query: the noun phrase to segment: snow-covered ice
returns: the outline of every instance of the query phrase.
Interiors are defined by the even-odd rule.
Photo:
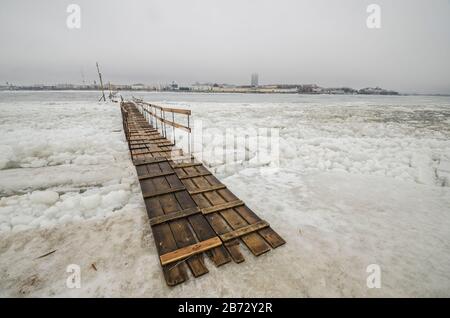
[[[241,264],[230,264],[217,268],[207,260],[208,274],[171,289],[165,285],[134,170],[129,158],[121,127],[120,112],[116,104],[97,104],[94,97],[84,93],[85,100],[70,101],[74,93],[31,93],[25,97],[17,93],[0,93],[0,149],[0,195],[0,296],[170,296],[270,297],[345,296],[450,296],[450,99],[446,97],[321,96],[214,94],[135,94],[149,101],[192,108],[195,120],[201,120],[204,130],[204,160],[222,181],[275,229],[287,241],[286,245],[257,258],[243,249],[247,261]],[[221,137],[225,128],[279,128],[280,159],[278,169],[269,169],[269,160],[255,160],[255,152],[239,162],[223,162]],[[66,266],[73,263],[82,268],[82,289],[66,289]],[[366,267],[378,263],[382,272],[381,289],[368,289]],[[38,257],[54,250],[52,254],[42,258]]]
[[[1,129],[0,154],[0,231],[45,227],[70,221],[107,216],[129,204],[139,201],[139,189],[136,181],[134,168],[129,159],[128,149],[121,127],[121,119],[117,112],[117,106],[80,101],[69,101],[59,102],[39,101],[39,92],[36,101],[12,101],[2,102],[0,106],[2,113],[0,120]]]

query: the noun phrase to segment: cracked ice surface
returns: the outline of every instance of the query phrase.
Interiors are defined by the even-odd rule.
[[[136,200],[139,189],[136,181],[134,168],[128,159],[129,155],[121,127],[121,119],[116,105],[65,101],[60,102],[30,101],[15,102],[1,102],[2,115],[0,119],[1,140],[0,147],[0,231],[20,230],[50,226],[66,222],[107,216]]]
[[[1,145],[9,150],[1,152],[0,186],[2,215],[20,217],[6,222],[10,226],[0,232],[0,294],[6,296],[153,296],[174,297],[205,296],[218,297],[399,296],[450,296],[450,131],[450,99],[446,97],[319,96],[228,94],[179,94],[132,93],[148,101],[191,108],[195,119],[201,119],[204,130],[204,160],[225,184],[287,241],[286,245],[257,258],[241,246],[247,261],[241,264],[228,264],[216,269],[207,258],[208,274],[170,289],[165,285],[134,172],[126,150],[117,105],[100,105],[90,102],[98,96],[85,95],[86,101],[67,102],[74,96],[67,93],[49,93],[43,103],[41,94],[26,97],[8,95],[8,101],[1,103]],[[280,128],[280,167],[272,170],[269,162],[252,160],[257,155],[248,149],[226,149],[232,152],[247,152],[248,156],[239,162],[223,162],[221,137],[223,130],[230,128]],[[82,272],[82,289],[65,288],[67,264],[80,264]],[[379,264],[382,272],[382,289],[367,289],[367,265]],[[16,144],[29,144],[34,135],[41,137],[34,139],[35,151],[24,150]],[[81,135],[64,135],[66,127]],[[35,220],[42,216],[51,224]],[[57,251],[43,258],[38,257],[53,250]],[[17,106],[31,110],[28,115]]]

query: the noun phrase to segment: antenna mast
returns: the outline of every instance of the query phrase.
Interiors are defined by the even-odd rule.
[[[80,69],[82,80],[82,84],[85,85],[86,84],[85,79],[85,77],[84,72],[82,66]]]
[[[97,61],[96,64],[97,69],[100,82],[102,92],[102,96],[99,100],[100,102],[103,98],[104,101],[106,101],[106,97],[105,96],[103,84],[102,77],[101,73],[99,69],[99,65]]]
[[[111,82],[108,82],[109,88],[109,99],[111,100],[113,96],[113,95],[111,87]]]

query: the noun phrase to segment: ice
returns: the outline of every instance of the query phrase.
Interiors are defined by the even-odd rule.
[[[450,99],[446,97],[401,96],[397,97],[193,94],[136,94],[148,101],[193,109],[194,130],[196,120],[202,120],[204,140],[194,140],[194,149],[205,147],[204,162],[229,188],[287,241],[286,245],[256,258],[241,244],[246,261],[241,264],[230,264],[217,268],[205,257],[209,273],[173,288],[166,287],[136,176],[121,129],[120,112],[116,104],[101,104],[57,98],[54,92],[45,97],[53,102],[35,101],[39,96],[17,103],[18,96],[2,104],[0,155],[0,296],[49,296],[250,297],[305,297],[318,296],[337,297],[450,296],[450,155]],[[246,146],[222,150],[225,130],[243,128],[279,128],[279,164],[275,166],[266,153],[259,154]],[[81,289],[66,289],[66,265],[80,264],[83,279]],[[382,289],[368,289],[366,284],[368,264],[379,264],[382,271]],[[50,200],[32,201],[34,192],[58,193],[46,196]],[[57,252],[43,258],[37,258],[53,250]],[[223,159],[237,157],[235,162]]]
[[[31,193],[30,198],[33,203],[40,203],[48,205],[52,205],[59,199],[59,195],[57,192],[51,191],[35,191]]]
[[[94,209],[100,205],[102,199],[100,195],[99,194],[95,194],[93,195],[92,195],[84,197],[81,198],[80,203],[81,207],[85,210],[90,210]]]
[[[103,207],[108,207],[112,209],[117,209],[123,207],[128,201],[131,192],[122,190],[116,190],[118,191],[113,191],[109,193],[102,197],[102,203],[101,203]]]
[[[0,169],[2,169],[7,168],[7,167],[9,163],[14,161],[14,153],[12,147],[8,146],[0,145]]]
[[[0,120],[0,194],[2,198],[0,202],[0,231],[21,231],[33,228],[44,228],[78,220],[107,217],[136,199],[138,186],[133,165],[129,159],[128,150],[122,129],[120,111],[117,104],[107,104],[77,101],[52,102],[42,101],[16,101],[2,102],[0,98],[2,113]],[[6,96],[11,93],[1,93]]]
[[[450,161],[441,161],[439,164],[439,165],[436,170],[436,173],[442,183],[442,186],[445,186],[450,187]]]
[[[357,97],[353,100],[340,103],[327,97],[315,97],[308,103],[268,103],[256,104],[252,103],[190,102],[189,104],[196,116],[196,121],[201,120],[204,131],[202,143],[198,141],[194,146],[198,149],[203,147],[203,158],[211,168],[222,166],[223,142],[225,131],[238,128],[242,125],[263,128],[279,127],[280,163],[282,167],[296,166],[303,171],[345,171],[355,174],[392,177],[397,179],[431,185],[441,185],[442,181],[437,177],[435,171],[439,162],[450,160],[450,149],[449,128],[445,119],[450,115],[448,98],[437,98],[432,107],[433,111],[425,104],[421,107],[419,98],[405,97],[389,100],[387,104],[376,104],[368,106]],[[241,170],[254,162],[254,154],[250,153],[250,157],[240,163]],[[237,171],[235,163],[229,164],[233,172]],[[228,175],[225,167],[221,167],[224,176]],[[241,116],[233,116],[231,108]],[[234,149],[236,155],[243,149]],[[430,103],[425,98],[422,103]],[[351,97],[333,97],[337,99]],[[186,104],[174,102],[174,105]]]

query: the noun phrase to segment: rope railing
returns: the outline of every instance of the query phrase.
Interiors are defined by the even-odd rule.
[[[175,132],[177,128],[178,129],[188,132],[188,152],[191,156],[191,136],[192,130],[190,126],[190,122],[191,110],[185,109],[181,109],[169,107],[164,107],[157,105],[145,102],[141,99],[133,97],[133,102],[137,105],[139,110],[143,115],[148,122],[161,133],[164,138],[167,138],[167,126],[171,126],[172,130],[173,144],[176,145],[176,136]],[[179,114],[187,116],[187,125],[180,123],[176,122],[175,118],[175,114]],[[172,119],[167,119],[166,114],[168,114]]]

